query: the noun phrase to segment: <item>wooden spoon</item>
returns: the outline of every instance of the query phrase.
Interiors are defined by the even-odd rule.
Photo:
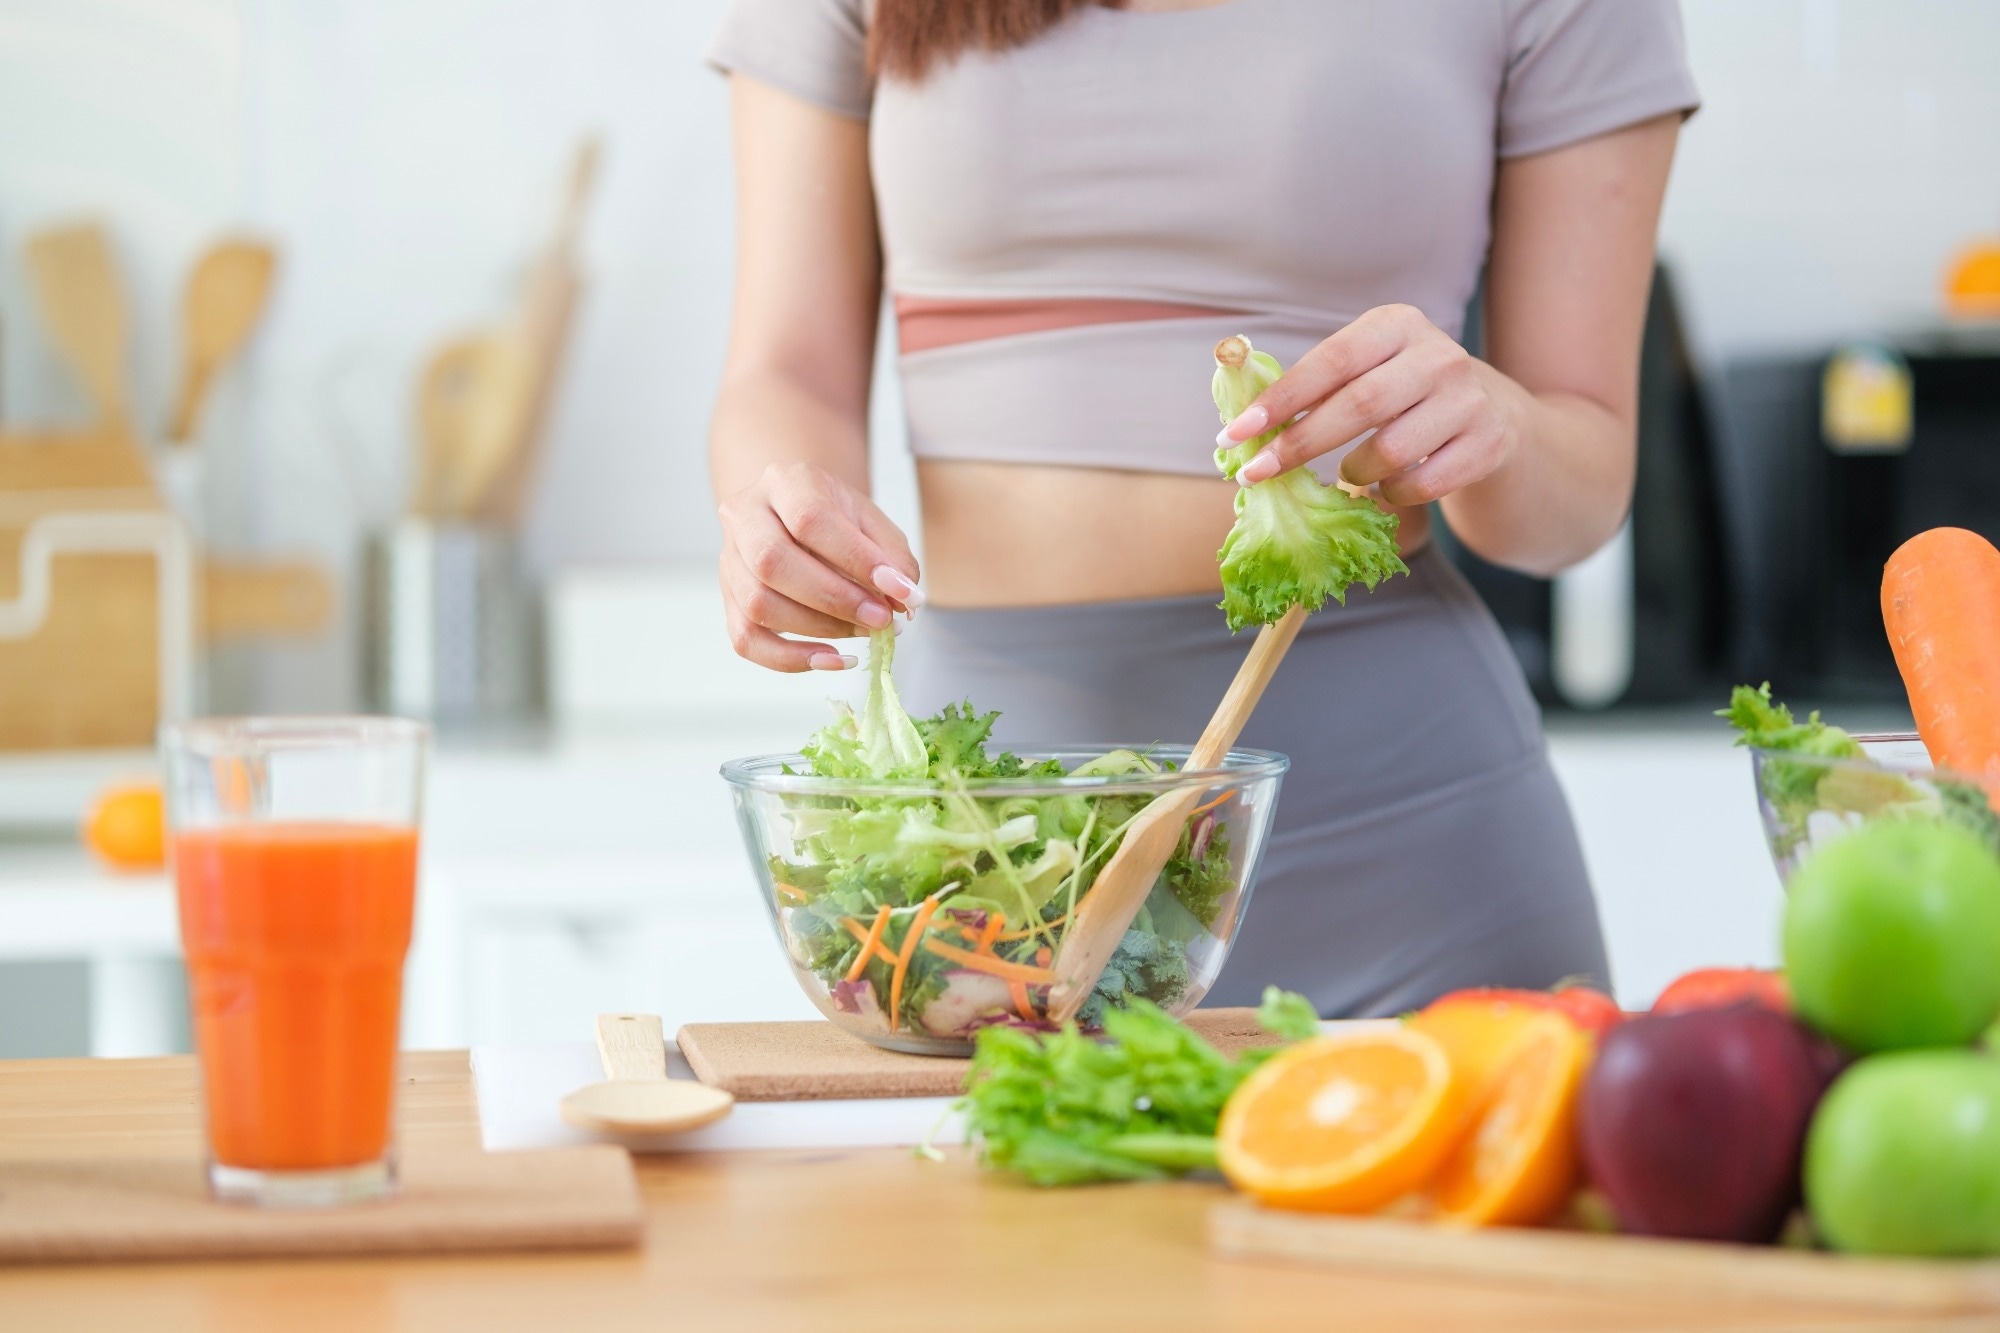
[[[735,1101],[731,1093],[690,1080],[668,1078],[662,1022],[658,1015],[610,1014],[598,1016],[596,1027],[599,1050],[608,1080],[579,1089],[561,1100],[562,1119],[581,1129],[620,1134],[677,1132],[709,1124],[729,1113]]]
[[[1059,1023],[1075,1018],[1176,848],[1186,819],[1204,793],[1200,787],[1182,787],[1156,798],[1131,822],[1118,849],[1079,904],[1050,966],[1056,977],[1049,994],[1048,1016]],[[1304,607],[1295,607],[1278,621],[1264,626],[1187,761],[1188,771],[1220,768],[1305,619]]]
[[[463,492],[468,458],[479,451],[477,439],[492,414],[487,410],[486,369],[492,362],[492,336],[476,332],[442,344],[430,357],[420,378],[417,397],[418,467],[409,507],[413,514],[438,520],[463,517],[458,498]]]
[[[129,425],[124,361],[127,337],[127,309],[109,244],[102,228],[94,223],[82,223],[34,234],[26,243],[26,255],[47,335],[81,381],[97,412],[97,423],[121,431]]]
[[[169,426],[168,440],[184,444],[192,438],[207,389],[217,371],[241,350],[265,305],[277,257],[269,245],[249,240],[227,240],[214,245],[202,255],[188,280],[183,309],[184,370],[176,405]]]
[[[555,232],[528,275],[519,311],[501,335],[506,355],[494,369],[500,428],[493,448],[471,459],[465,475],[465,505],[473,515],[506,527],[516,527],[525,506],[581,288],[578,244],[585,212],[597,174],[601,144],[593,137],[579,142],[572,159]]]

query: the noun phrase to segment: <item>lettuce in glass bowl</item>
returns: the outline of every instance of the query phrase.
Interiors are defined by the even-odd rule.
[[[1754,787],[1769,850],[1781,879],[1786,882],[1814,849],[1867,822],[1880,819],[1934,819],[1967,828],[2000,854],[2000,817],[1993,809],[1988,785],[1971,776],[1934,767],[1920,737],[1914,733],[1850,733],[1822,721],[1817,713],[1796,720],[1785,705],[1771,701],[1768,684],[1760,687],[1739,686],[1722,715],[1739,730],[1738,744],[1750,750]]]
[[[1099,1025],[1106,1009],[1138,996],[1177,1016],[1196,1006],[1218,975],[1246,911],[1288,761],[1281,755],[1239,748],[1216,770],[1186,771],[1187,746],[1034,748],[990,756],[985,742],[995,717],[954,708],[914,724],[925,745],[925,772],[901,777],[833,776],[823,744],[797,754],[750,757],[723,766],[761,895],[801,987],[827,1017],[847,1032],[893,1050],[965,1056],[979,1030],[996,1024],[1045,1029],[1050,962],[1069,922],[1134,818],[1154,798],[1192,785],[1203,793],[1171,857],[1077,1019],[1086,1030]]]

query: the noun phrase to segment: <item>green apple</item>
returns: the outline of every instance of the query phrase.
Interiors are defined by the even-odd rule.
[[[1969,1044],[2000,1014],[2000,861],[1974,834],[1928,819],[1896,819],[1870,823],[1817,851],[1791,879],[1784,928],[1786,970],[1798,1016],[1856,1052]]]
[[[1863,1253],[1932,1256],[2000,1254],[2000,1059],[1965,1050],[1910,1050],[1867,1056],[1842,1075],[1820,1104],[1807,1135],[1803,1172],[1806,1203],[1821,1237],[1838,1249]]]

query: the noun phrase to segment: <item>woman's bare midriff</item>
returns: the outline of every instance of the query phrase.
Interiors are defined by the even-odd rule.
[[[1221,478],[1070,467],[921,459],[917,469],[922,506],[924,583],[932,604],[950,607],[1006,607],[1144,599],[1220,592],[1215,556],[1233,521],[1234,483]],[[1407,554],[1428,539],[1428,514],[1420,510],[1401,510],[1400,544]]]

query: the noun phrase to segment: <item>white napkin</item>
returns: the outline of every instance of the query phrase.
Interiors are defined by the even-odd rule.
[[[610,1136],[574,1128],[561,1119],[558,1102],[567,1094],[604,1078],[596,1045],[580,1042],[535,1045],[507,1044],[473,1047],[471,1061],[484,1149],[498,1151],[617,1141],[637,1153],[916,1145],[933,1138],[942,1145],[957,1144],[964,1138],[963,1118],[949,1111],[952,1098],[895,1098],[739,1103],[720,1122],[672,1135]],[[692,1079],[694,1075],[676,1048],[668,1047],[669,1076]]]

